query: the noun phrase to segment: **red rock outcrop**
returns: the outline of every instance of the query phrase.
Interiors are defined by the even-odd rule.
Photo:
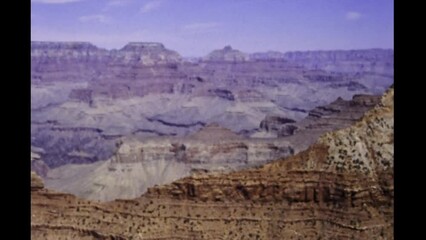
[[[366,113],[362,120],[348,128],[326,134],[305,151],[286,159],[281,159],[258,168],[249,169],[226,174],[197,175],[179,180],[171,184],[149,189],[147,194],[133,200],[119,200],[103,204],[79,199],[71,195],[57,193],[38,187],[32,188],[32,213],[31,222],[33,239],[290,239],[393,239],[393,141],[393,89],[390,89],[375,108]]]

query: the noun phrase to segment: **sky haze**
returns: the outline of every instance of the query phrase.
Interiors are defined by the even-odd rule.
[[[111,49],[119,49],[129,42],[162,42],[167,48],[178,51],[182,56],[203,56],[214,50],[229,45],[245,52],[255,52],[272,50],[281,51],[380,48],[393,48],[393,0],[217,0],[213,1],[201,0],[31,0],[31,40],[36,41],[88,41],[100,47]]]

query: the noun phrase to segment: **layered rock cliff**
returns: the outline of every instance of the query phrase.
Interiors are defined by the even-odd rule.
[[[214,171],[224,172],[263,164],[275,159],[293,154],[305,149],[314,142],[323,133],[347,127],[360,119],[364,113],[380,101],[380,96],[356,95],[352,100],[347,101],[340,98],[329,105],[318,107],[309,112],[307,118],[298,122],[288,118],[277,116],[268,116],[259,124],[262,130],[252,135],[252,139],[245,138],[216,124],[211,124],[204,127],[199,131],[187,137],[152,137],[148,138],[136,135],[132,137],[108,138],[101,131],[94,129],[55,129],[53,137],[47,138],[51,132],[39,131],[46,137],[37,136],[46,141],[45,146],[52,154],[44,155],[44,159],[32,163],[36,172],[45,178],[46,186],[53,189],[74,194],[80,197],[95,200],[112,200],[118,198],[134,198],[145,192],[147,188],[159,184],[165,184],[199,171],[209,172]],[[61,156],[61,151],[68,151],[65,162]],[[99,162],[97,156],[103,156],[109,160]],[[68,143],[63,146],[63,141],[56,141],[59,137]],[[44,162],[53,168],[49,169]]]
[[[281,138],[287,141],[293,146],[295,151],[297,152],[305,149],[316,141],[318,137],[324,133],[344,128],[349,126],[361,119],[364,114],[380,102],[380,96],[376,95],[354,95],[351,100],[345,100],[339,97],[334,101],[326,105],[317,107],[308,112],[308,116],[302,120],[296,122],[295,120],[281,116],[273,115],[267,116],[260,122],[260,130],[252,135],[252,137],[276,137]]]
[[[129,67],[142,66],[163,65],[181,62],[181,56],[174,51],[166,49],[162,43],[131,42],[119,50],[107,50],[98,48],[90,43],[84,42],[31,42],[31,69],[33,82],[66,81],[92,81],[99,78],[100,74],[114,70],[114,67],[120,67],[126,69]]]
[[[377,73],[387,75],[393,75],[393,67],[394,63],[393,58],[393,50],[389,49],[371,49],[367,50],[342,50],[320,51],[296,51],[281,53],[282,52],[273,51],[254,53],[249,55],[250,59],[255,60],[266,60],[270,59],[275,60],[285,60],[305,67],[309,69],[320,69],[328,71],[354,73]]]
[[[229,171],[260,164],[305,149],[324,132],[347,126],[370,107],[355,107],[347,113],[345,109],[352,109],[346,101],[354,95],[380,93],[393,81],[393,73],[385,73],[379,68],[347,68],[343,71],[329,70],[327,66],[302,65],[301,58],[310,63],[317,61],[337,66],[344,64],[382,65],[386,62],[392,62],[393,55],[385,50],[332,51],[299,53],[296,57],[280,58],[278,52],[268,53],[257,59],[230,47],[213,51],[208,57],[194,61],[185,61],[174,51],[167,49],[162,43],[130,43],[118,50],[105,50],[88,43],[33,42],[31,54],[32,63],[31,110],[31,144],[42,149],[37,160],[32,161],[32,169],[45,179],[46,186],[92,199],[110,200],[120,196],[124,198],[136,197],[155,184],[165,184],[195,172],[214,171]],[[221,135],[222,139],[211,141],[220,130],[196,133],[212,123],[217,123],[234,133]],[[339,96],[343,99],[323,109],[318,108],[336,100]],[[281,119],[292,119],[294,123],[283,123]],[[127,154],[122,154],[126,147],[131,151]],[[244,138],[264,137],[262,140]]]
[[[74,194],[87,199],[107,201],[119,198],[126,199],[138,197],[145,192],[147,188],[155,185],[169,183],[180,178],[185,177],[197,172],[226,172],[263,164],[278,158],[288,156],[295,152],[289,143],[283,140],[251,139],[245,139],[229,130],[221,127],[215,123],[205,127],[198,132],[186,138],[159,137],[146,139],[142,138],[124,138],[115,154],[109,160],[82,165],[70,164],[53,169],[45,177],[46,187],[53,189]]]
[[[393,50],[389,49],[371,49],[369,50],[355,50],[315,51],[306,51],[288,52],[283,54],[283,58],[289,61],[297,63],[311,69],[321,69],[329,71],[348,72],[363,72],[378,73],[386,75],[393,75],[393,67],[394,63],[393,59],[394,55]]]
[[[393,141],[393,89],[390,89],[375,108],[366,113],[362,120],[348,128],[326,134],[308,149],[294,156],[267,164],[261,167],[224,174],[202,174],[182,179],[168,185],[151,188],[147,194],[133,200],[119,200],[103,204],[79,199],[71,195],[54,192],[36,186],[31,191],[32,204],[31,233],[33,239],[210,239],[393,239]]]
[[[109,52],[104,49],[100,49],[88,42],[31,42],[31,79],[32,83],[43,82],[61,81],[70,82],[80,82],[91,81],[105,66],[109,58]]]
[[[230,47],[214,51],[206,59],[195,62],[184,62],[178,53],[168,49],[160,43],[130,43],[118,50],[110,50],[100,49],[90,43],[68,42],[32,42],[31,60],[32,72],[31,103],[32,145],[44,148],[43,158],[50,167],[56,167],[69,163],[87,163],[109,159],[116,150],[117,139],[133,135],[142,137],[157,136],[186,136],[195,132],[206,125],[215,122],[243,136],[250,136],[259,130],[260,123],[266,116],[275,115],[297,121],[306,117],[309,111],[318,106],[327,104],[339,97],[350,99],[353,95],[360,94],[382,93],[385,88],[393,82],[393,73],[385,74],[378,67],[368,70],[355,68],[348,72],[329,71],[321,67],[316,68],[300,65],[298,59],[318,59],[338,64],[342,61],[356,64],[361,61],[367,64],[392,62],[392,52],[383,50],[335,51],[301,53],[287,59],[276,59],[276,53],[267,55],[261,59],[246,58],[248,55]],[[283,134],[286,134],[294,130],[288,128]]]

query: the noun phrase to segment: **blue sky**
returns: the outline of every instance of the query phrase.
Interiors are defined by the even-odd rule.
[[[122,47],[129,41],[147,41],[162,42],[167,48],[175,50],[184,56],[203,56],[214,50],[229,45],[246,52],[253,52],[273,50],[281,51],[376,48],[393,48],[393,0],[31,0],[31,38],[35,41],[89,41],[100,47],[109,49]]]

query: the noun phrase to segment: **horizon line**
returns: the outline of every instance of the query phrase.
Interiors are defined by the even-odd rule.
[[[242,53],[252,55],[250,54],[262,53],[275,52],[283,54],[289,53],[304,52],[315,52],[338,51],[350,51],[381,50],[390,51],[388,50],[394,51],[394,48],[375,47],[361,48],[354,48],[344,49],[340,48],[336,49],[308,49],[296,50],[282,51],[270,49],[270,50],[250,52],[246,52],[233,47],[227,43],[226,45],[221,48],[214,49],[210,51],[210,53],[217,50],[221,50],[229,46],[234,50],[240,51]],[[120,48],[111,48],[101,47],[92,42],[88,41],[73,41],[75,40],[67,41],[62,41],[40,40],[30,40],[31,44],[34,43],[59,43],[66,44],[64,43],[80,44],[89,44],[101,50],[114,51],[118,51],[130,44],[141,43],[151,43],[149,44],[155,43],[163,45],[165,49],[174,51],[183,57],[195,57],[197,56],[185,56],[176,50],[169,48],[167,48],[165,44],[161,42],[149,41],[146,42],[142,41],[130,41],[125,44]],[[203,56],[198,56],[199,58]]]

